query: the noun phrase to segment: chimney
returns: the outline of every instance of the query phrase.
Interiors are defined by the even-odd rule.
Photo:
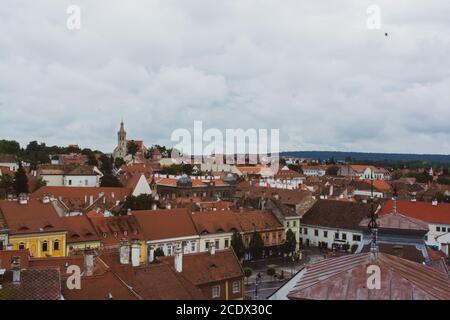
[[[215,248],[216,250],[215,246],[215,242],[213,241],[214,242],[210,242],[209,247],[209,251],[210,255],[215,255]]]
[[[13,283],[15,284],[19,284],[20,282],[21,275],[20,262],[20,257],[14,256],[12,259],[11,270],[12,268],[13,274]]]
[[[132,241],[131,250],[131,258],[132,266],[135,267],[139,266],[140,264],[140,244],[139,240],[134,240]]]
[[[84,253],[84,275],[87,276],[92,276],[94,272],[94,254],[93,250],[87,249]]]
[[[149,261],[150,263],[154,261],[155,257],[154,258],[155,247],[152,245],[150,245],[149,250]]]
[[[175,258],[174,260],[175,264],[175,268],[176,272],[182,272],[182,261],[183,257],[181,245],[179,244],[178,244],[175,250]]]
[[[48,194],[49,193],[44,193],[42,199],[42,203],[47,204],[50,202],[50,198]]]
[[[127,239],[122,239],[124,240],[121,240],[119,249],[120,259],[120,263],[123,265],[127,265],[129,264],[130,256],[130,245]]]
[[[28,202],[28,197],[26,193],[21,193],[19,196],[19,204],[24,205],[26,205]]]

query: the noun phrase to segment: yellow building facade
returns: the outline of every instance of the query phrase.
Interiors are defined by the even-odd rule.
[[[9,241],[12,246],[14,250],[23,250],[28,249],[31,256],[36,258],[55,257],[62,257],[67,255],[66,242],[66,231],[60,232],[39,233],[31,234],[27,234],[9,235]]]

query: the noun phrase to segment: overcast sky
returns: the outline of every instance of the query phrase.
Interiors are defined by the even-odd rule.
[[[450,0],[383,1],[219,0],[102,1],[2,0],[0,7],[0,139],[16,139],[22,144],[32,140],[61,145],[76,143],[83,147],[98,148],[110,153],[116,144],[116,134],[122,116],[130,139],[143,139],[147,145],[169,144],[172,131],[178,128],[193,129],[193,120],[202,120],[205,128],[279,128],[281,150],[328,150],[381,152],[450,153]],[[371,3],[380,6],[382,22],[381,29],[368,30],[366,9]],[[67,28],[67,6],[77,4],[81,10],[81,29],[72,31]]]

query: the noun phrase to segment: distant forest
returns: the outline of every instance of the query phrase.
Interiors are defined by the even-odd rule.
[[[399,167],[418,167],[429,166],[436,167],[450,164],[450,155],[426,154],[410,154],[388,153],[375,153],[353,152],[325,151],[291,151],[289,152],[282,152],[279,154],[283,157],[289,157],[308,158],[325,162],[331,159],[335,162],[343,162],[357,164],[375,164],[380,166]]]

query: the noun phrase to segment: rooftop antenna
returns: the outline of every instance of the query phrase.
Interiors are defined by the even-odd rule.
[[[376,217],[374,207],[373,183],[373,175],[371,170],[371,211],[370,220],[368,226],[368,228],[371,233],[372,238],[371,243],[370,252],[375,255],[378,251],[377,238],[378,226],[376,221]]]

